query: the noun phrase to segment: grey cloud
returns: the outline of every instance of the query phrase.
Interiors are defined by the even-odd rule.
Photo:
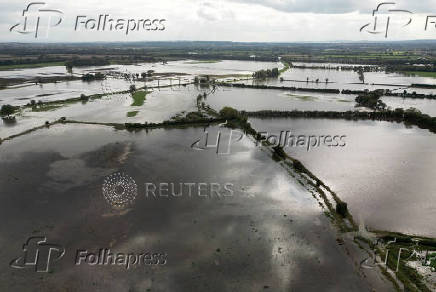
[[[214,21],[228,19],[233,19],[234,15],[232,11],[230,10],[228,6],[222,6],[209,2],[204,2],[200,4],[200,6],[197,11],[197,14],[199,17],[209,21]]]
[[[330,13],[346,13],[356,11],[363,13],[371,13],[378,3],[386,2],[382,0],[377,2],[378,1],[344,0],[227,0],[227,2],[233,2],[251,4],[256,4],[275,9],[279,11],[286,12]],[[411,12],[432,13],[436,13],[436,1],[432,0],[422,0],[418,1],[414,0],[402,1],[393,1],[391,0],[387,2],[394,2],[397,4],[398,9],[405,9],[413,11]]]

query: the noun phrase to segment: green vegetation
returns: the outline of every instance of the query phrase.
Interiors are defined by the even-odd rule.
[[[8,116],[14,113],[17,108],[18,107],[11,106],[13,105],[6,104],[4,106],[3,104],[0,110],[0,115],[3,116]]]
[[[65,62],[42,62],[44,63],[25,64],[4,65],[0,65],[0,70],[8,70],[26,68],[37,68],[41,67],[58,66],[64,66],[65,64]]]
[[[140,112],[138,111],[131,111],[127,113],[127,117],[134,117]]]
[[[343,217],[344,219],[347,215],[348,210],[347,206],[347,203],[343,202],[338,202],[336,205],[336,213]]]
[[[216,83],[221,86],[231,87],[244,88],[265,89],[284,90],[295,91],[316,92],[330,93],[337,94],[341,93],[342,92],[338,89],[320,88],[300,88],[296,87],[282,86],[260,85],[261,84],[254,85],[250,85],[242,83],[234,83],[230,84],[225,82],[219,82],[221,83]]]
[[[99,72],[98,72],[94,74],[89,73],[85,74],[81,77],[82,81],[88,81],[101,80],[105,79],[106,76],[103,74]]]
[[[401,71],[401,73],[403,73],[407,75],[418,76],[423,77],[427,77],[436,78],[436,72],[417,71]]]
[[[64,105],[45,104],[47,105],[42,104],[44,105],[39,105],[32,107],[32,111],[35,112],[41,112],[52,111],[62,107]]]
[[[89,97],[84,94],[81,94],[80,96],[80,100],[83,102],[87,102],[89,99]]]
[[[356,106],[359,107],[366,107],[373,110],[383,110],[386,108],[386,104],[382,101],[380,99],[384,91],[380,90],[376,90],[374,91],[365,93],[357,96],[355,100],[357,104]]]
[[[252,76],[256,79],[276,78],[278,78],[280,74],[278,68],[272,68],[274,69],[261,70],[254,72]]]
[[[287,62],[281,62],[284,64],[284,68],[280,69],[279,71],[279,75],[285,72],[290,68],[290,64]]]
[[[224,119],[235,119],[240,117],[239,112],[235,109],[231,107],[227,107],[227,106],[220,110],[219,115]]]
[[[292,111],[285,111],[265,110],[253,112],[242,112],[239,114],[249,117],[270,118],[274,117],[279,118],[285,117],[302,118],[319,118],[336,119],[359,120],[376,120],[402,122],[409,125],[415,125],[423,129],[427,129],[436,134],[436,117],[432,117],[417,110],[412,108],[405,110],[401,108],[397,108],[394,110],[388,110],[367,112],[351,111],[342,112],[332,111],[300,111],[296,110]]]
[[[137,91],[132,94],[133,102],[131,105],[132,106],[140,106],[144,105],[144,101],[146,100],[146,95],[151,92],[140,90],[142,91]]]
[[[65,61],[65,66],[70,69],[74,67],[87,66],[101,66],[110,65],[110,61],[104,58],[98,58],[94,56],[90,58],[81,58],[83,59],[77,58],[73,58],[73,59],[66,62]]]

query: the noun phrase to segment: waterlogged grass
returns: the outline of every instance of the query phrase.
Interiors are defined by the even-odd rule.
[[[304,101],[313,101],[317,100],[317,98],[313,96],[304,96],[292,94],[286,94],[286,95],[291,97],[297,99]]]
[[[127,113],[127,117],[134,117],[140,112],[138,111],[131,111]]]
[[[403,71],[401,72],[407,75],[410,75],[422,77],[427,77],[436,78],[436,72],[432,72],[416,71]]]
[[[133,102],[131,105],[132,106],[140,106],[144,105],[144,103],[146,99],[146,95],[151,92],[147,91],[137,91],[132,94]]]
[[[62,107],[64,105],[55,105],[50,104],[46,105],[36,106],[32,107],[32,112],[42,112],[53,111],[58,109]]]
[[[281,74],[287,71],[290,67],[289,63],[282,63],[284,64],[284,68],[283,68],[279,70],[279,74]]]
[[[0,65],[0,70],[8,70],[26,68],[37,68],[41,67],[58,66],[63,66],[66,64],[63,62],[46,62],[44,63],[26,64],[7,65]]]

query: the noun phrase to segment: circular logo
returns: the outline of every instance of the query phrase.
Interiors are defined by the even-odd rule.
[[[119,172],[117,172],[105,178],[102,189],[105,198],[113,207],[118,208],[124,208],[133,203],[137,195],[137,185],[135,181],[129,176]]]

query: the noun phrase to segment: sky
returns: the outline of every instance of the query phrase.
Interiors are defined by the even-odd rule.
[[[27,1],[15,0],[3,0],[0,4],[0,42],[80,42],[103,41],[174,41],[181,40],[204,41],[273,42],[370,41],[436,39],[436,0],[406,0],[398,1],[386,0],[393,4],[383,4],[377,12],[377,25],[374,26],[375,17],[371,14],[382,1],[362,0],[174,0],[124,0],[120,1],[104,0],[47,1],[41,0]],[[120,24],[117,29],[105,27],[105,31],[90,28],[98,21],[99,15],[106,15],[116,23],[120,18]],[[149,25],[155,19],[159,20],[152,25],[159,30],[145,30],[151,26],[144,26],[145,19],[150,19]],[[23,11],[30,3],[34,3],[26,14],[28,21],[25,29]],[[35,39],[36,21],[39,16],[38,37]],[[89,19],[88,28],[84,26]],[[389,26],[386,25],[389,16]]]

